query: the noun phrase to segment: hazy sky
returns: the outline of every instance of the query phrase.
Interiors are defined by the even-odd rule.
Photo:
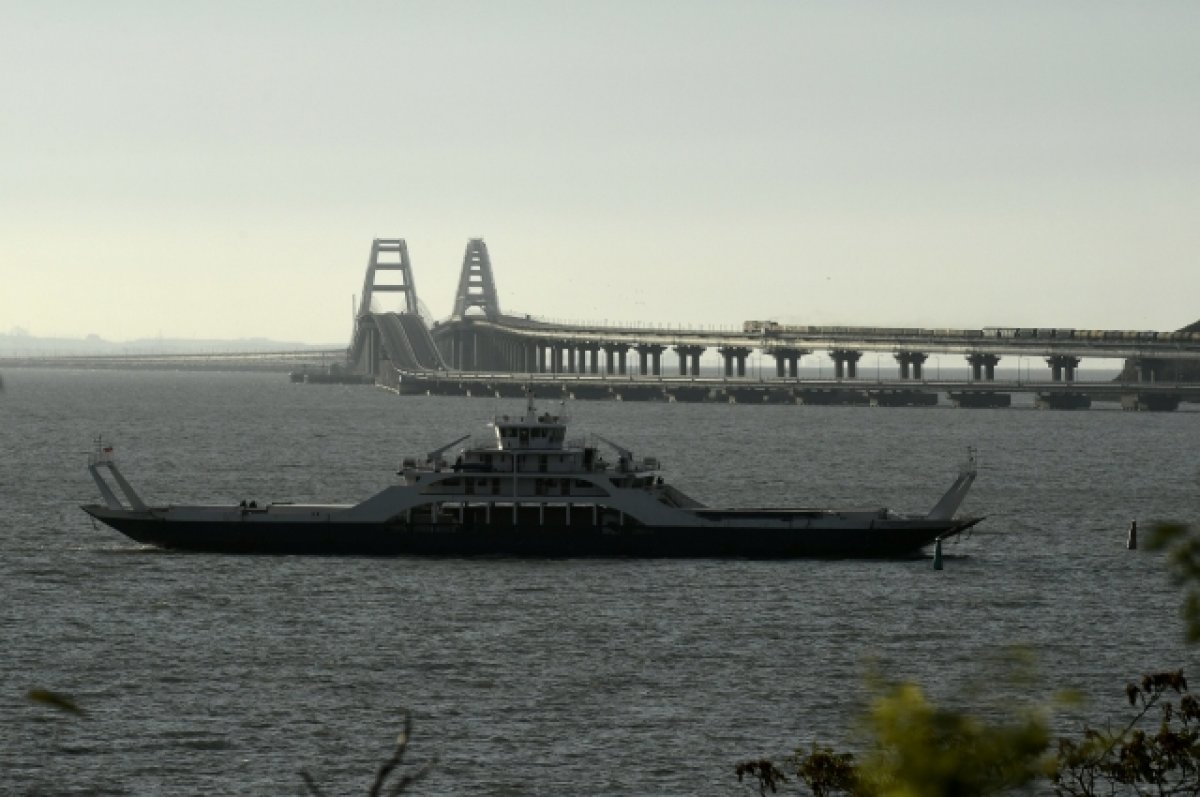
[[[18,326],[44,336],[272,338],[345,344],[373,237],[407,238],[419,294],[436,318],[449,314],[467,238],[487,239],[503,309],[567,319],[739,324],[746,318],[846,324],[1171,329],[1200,318],[1200,2],[1183,2],[557,2],[10,2],[0,2],[0,334]]]

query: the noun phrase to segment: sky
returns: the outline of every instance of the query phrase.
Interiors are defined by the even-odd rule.
[[[1200,317],[1200,2],[1069,2],[578,2],[85,2],[0,0],[0,333],[111,339],[256,337],[345,345],[373,238],[406,238],[418,294],[435,319],[450,315],[467,239],[481,236],[488,243],[502,310],[564,320],[739,326],[746,319],[875,326],[1175,329]]]

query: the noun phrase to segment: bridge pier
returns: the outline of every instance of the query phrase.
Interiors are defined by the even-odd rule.
[[[999,356],[991,354],[969,354],[966,358],[971,368],[972,381],[995,381],[995,368],[1000,359]]]
[[[1047,364],[1051,367],[1052,375],[1052,381],[1056,382],[1063,381],[1071,382],[1075,381],[1075,371],[1080,362],[1080,358],[1069,355],[1053,355],[1046,358]]]
[[[624,376],[627,372],[627,353],[630,347],[629,344],[619,343],[605,343],[601,345],[605,353],[605,373],[609,375],[616,373]]]
[[[1123,410],[1144,411],[1177,411],[1182,398],[1177,394],[1168,394],[1145,391],[1139,391],[1121,395],[1121,406]]]
[[[812,352],[808,350],[793,348],[773,348],[769,352],[776,360],[776,376],[780,378],[785,377],[785,364],[786,366],[786,376],[790,378],[798,378],[798,363],[800,358]]]
[[[466,370],[465,343],[464,339],[465,335],[465,331],[459,330],[454,333],[451,343],[451,354],[452,366],[459,370]]]
[[[365,371],[368,376],[375,377],[379,375],[379,336],[377,330],[371,329],[365,337],[364,344]]]
[[[731,346],[733,347],[721,347],[716,350],[723,356],[724,366],[724,376],[729,377],[734,375],[734,367],[736,363],[736,375],[743,378],[746,374],[746,359],[752,349],[745,347]]]
[[[901,351],[894,355],[900,367],[900,379],[909,379],[911,370],[911,378],[917,380],[921,380],[923,363],[928,359],[928,355],[922,352],[910,351]]]
[[[635,348],[639,356],[639,373],[642,375],[648,375],[648,365],[647,360],[650,359],[652,368],[652,374],[656,376],[661,375],[661,356],[667,347],[663,345],[655,344],[637,344]]]
[[[1136,372],[1138,382],[1149,383],[1154,383],[1159,381],[1165,376],[1166,365],[1165,361],[1149,358],[1135,358],[1132,362]]]
[[[705,347],[696,345],[680,345],[675,347],[677,353],[679,358],[679,376],[685,376],[689,375],[689,371],[688,362],[690,357],[690,376],[699,376],[700,371],[699,360],[701,354],[705,351]]]
[[[835,377],[839,379],[846,378],[854,379],[857,375],[857,364],[862,356],[862,351],[852,350],[838,349],[829,351],[830,358],[835,362]]]
[[[581,372],[583,372],[583,361],[590,360],[587,366],[587,372],[593,374],[598,374],[599,370],[599,344],[595,343],[586,343],[581,346]],[[590,354],[590,357],[586,356]]]

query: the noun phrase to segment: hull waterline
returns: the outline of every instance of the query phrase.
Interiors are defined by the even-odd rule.
[[[899,558],[918,556],[938,538],[947,539],[975,525],[981,518],[921,522],[881,523],[874,527],[800,530],[773,528],[672,527],[615,529],[587,524],[526,526],[496,525],[485,527],[468,524],[349,523],[174,521],[156,517],[153,511],[131,512],[91,505],[83,507],[91,516],[137,542],[171,550],[232,554],[399,556],[412,555],[454,556],[708,558]]]

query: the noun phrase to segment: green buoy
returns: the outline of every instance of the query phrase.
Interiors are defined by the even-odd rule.
[[[942,543],[940,536],[935,542],[935,548],[933,562],[933,570],[943,570]]]

